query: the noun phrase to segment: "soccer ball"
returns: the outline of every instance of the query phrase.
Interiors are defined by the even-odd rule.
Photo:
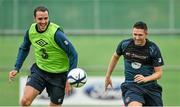
[[[72,86],[76,88],[82,87],[87,81],[87,74],[86,73],[83,69],[79,68],[75,68],[71,70],[68,74],[67,79],[71,86]]]

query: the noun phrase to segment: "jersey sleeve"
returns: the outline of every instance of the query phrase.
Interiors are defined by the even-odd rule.
[[[155,67],[164,65],[164,63],[160,50],[158,46],[154,44],[155,45],[151,46],[151,50],[150,53],[152,57],[153,66]]]
[[[126,39],[122,41],[121,41],[118,45],[116,49],[117,56],[118,54],[119,56],[122,55],[124,55],[122,54],[126,51],[125,50],[129,44],[132,40],[133,39]]]
[[[117,55],[121,56],[122,54],[122,42],[120,42],[117,47],[116,50]]]
[[[21,45],[18,52],[16,61],[15,66],[15,70],[19,71],[22,66],[22,65],[26,58],[29,53],[30,48],[31,44],[30,40],[29,39],[28,31],[27,31],[24,37],[23,43]]]
[[[60,30],[57,30],[56,34],[55,35],[55,41],[59,47],[65,51],[69,59],[69,66],[70,64],[69,70],[70,70],[77,67],[78,59],[78,55],[76,51],[71,42],[67,39],[65,34]]]

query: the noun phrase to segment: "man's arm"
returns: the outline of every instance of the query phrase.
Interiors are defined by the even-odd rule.
[[[19,71],[22,66],[23,63],[27,56],[29,52],[31,43],[29,39],[28,32],[27,30],[25,37],[24,36],[24,40],[22,44],[19,49],[16,61],[15,66],[13,70],[9,72],[9,81],[11,81],[16,75]]]
[[[29,53],[30,48],[31,44],[31,43],[29,39],[28,31],[27,31],[24,37],[24,40],[19,49],[19,50],[16,61],[15,66],[15,70],[19,71],[22,66],[22,65]]]
[[[152,44],[150,48],[150,53],[152,60],[153,64],[151,65],[154,66],[154,72],[153,74],[146,77],[142,76],[144,75],[139,75],[139,74],[134,77],[135,78],[134,81],[138,83],[140,83],[152,81],[157,80],[161,78],[163,72],[162,67],[164,64],[163,57],[162,59],[161,53],[159,48],[156,44]]]
[[[145,83],[151,81],[157,80],[161,78],[163,71],[162,72],[162,67],[160,66],[156,67],[154,67],[154,71],[155,71],[152,75],[144,77],[144,76],[139,74],[134,77],[135,78],[134,81],[138,83]]]
[[[78,59],[78,55],[75,49],[71,43],[66,37],[66,36],[62,31],[58,30],[57,31],[55,35],[55,41],[59,47],[60,47],[66,52],[69,59],[69,63],[70,67],[69,70],[70,70],[77,67]]]
[[[146,79],[146,81],[151,81],[160,79],[162,75],[163,71],[162,72],[162,67],[160,66],[156,67],[154,67],[155,73],[154,72],[151,76],[147,76]]]
[[[154,66],[154,73],[151,75],[144,77],[143,75],[139,75],[139,74],[134,77],[135,78],[134,81],[138,83],[143,83],[151,81],[157,80],[161,78],[163,72],[162,67],[164,64],[163,57],[162,59],[161,53],[158,47],[156,47],[158,46],[154,44],[150,47],[151,51],[150,49],[150,54],[152,58],[152,62],[153,62],[152,66]]]
[[[120,57],[121,56],[117,55],[116,51],[111,58],[108,68],[107,73],[106,71],[105,84],[105,89],[106,91],[109,85],[112,87],[112,83],[111,78],[110,78],[112,73],[114,69],[117,64],[118,61]]]

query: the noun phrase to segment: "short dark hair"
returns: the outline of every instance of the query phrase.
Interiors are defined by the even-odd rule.
[[[146,32],[148,29],[148,28],[145,22],[139,21],[137,22],[133,25],[133,28],[142,29],[144,29]]]
[[[49,10],[44,6],[39,6],[35,8],[34,11],[34,15],[36,18],[36,12],[39,11],[45,12],[46,10],[49,14]]]

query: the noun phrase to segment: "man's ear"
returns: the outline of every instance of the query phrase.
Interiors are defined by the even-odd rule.
[[[36,18],[33,14],[33,19],[35,23],[36,19]]]

